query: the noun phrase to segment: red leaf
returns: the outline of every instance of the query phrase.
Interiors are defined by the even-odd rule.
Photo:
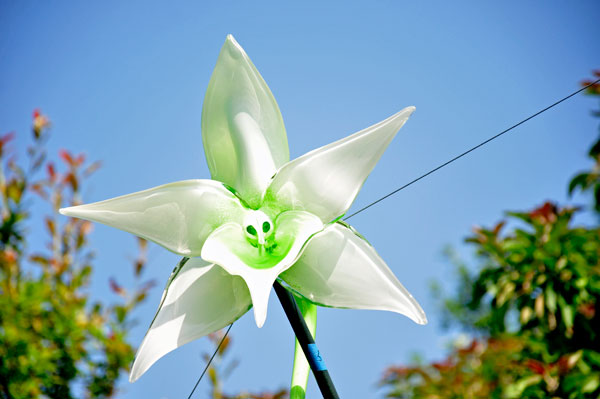
[[[53,182],[56,180],[56,172],[53,163],[49,162],[47,165],[47,170],[50,181]]]
[[[394,367],[389,367],[385,372],[383,378],[387,379],[393,376],[398,376],[400,377],[408,375],[411,370],[412,372],[412,369],[407,367],[399,366],[392,366]]]
[[[526,362],[526,366],[532,371],[537,374],[543,375],[545,372],[545,368],[546,370],[545,364],[536,360],[532,359],[528,359]]]
[[[49,198],[48,195],[43,188],[39,183],[36,183],[31,186],[31,189],[42,198],[46,200],[50,199]]]
[[[85,155],[83,154],[79,154],[75,159],[73,162],[75,167],[77,167],[81,165],[85,160]]]
[[[577,309],[578,312],[588,319],[590,319],[594,318],[595,314],[595,304],[592,302],[587,302],[589,303],[580,304]]]
[[[15,135],[15,132],[9,132],[2,136],[0,136],[0,143],[3,145],[10,141],[10,140],[14,139]]]
[[[86,177],[90,175],[94,172],[101,166],[101,162],[99,161],[97,161],[93,163],[86,168],[83,173]]]
[[[537,219],[543,223],[550,223],[555,221],[558,211],[557,207],[551,202],[545,202],[542,206],[538,208],[533,210],[529,215],[532,219]]]
[[[3,254],[4,260],[8,262],[9,263],[13,263],[17,260],[18,256],[17,252],[10,248],[6,248]]]
[[[46,217],[45,220],[46,225],[51,235],[54,235],[56,232],[55,224],[53,220],[48,217]]]
[[[71,155],[68,151],[63,149],[59,151],[59,155],[61,159],[66,162],[69,166],[73,166],[74,162],[74,161]]]
[[[93,225],[91,222],[87,221],[82,221],[80,228],[81,234],[86,235],[90,233],[93,229]]]
[[[462,348],[458,350],[458,353],[462,355],[466,355],[471,353],[475,351],[478,348],[479,344],[477,340],[475,339],[473,339],[469,346]]]
[[[78,191],[78,181],[74,174],[72,173],[67,173],[69,174],[65,175],[63,182],[66,183],[70,184],[73,190],[74,191]]]
[[[3,150],[5,145],[11,140],[14,138],[15,134],[14,132],[10,132],[2,136],[0,136],[0,157],[3,153]]]
[[[48,265],[50,262],[44,255],[36,254],[29,257],[32,262],[40,263],[38,264],[44,265]]]
[[[109,280],[109,285],[112,291],[120,295],[124,295],[124,289],[116,282],[114,278],[111,277]]]
[[[505,221],[501,221],[494,227],[493,231],[494,235],[498,235],[500,231],[504,226],[505,225]]]
[[[439,371],[445,371],[451,369],[454,365],[450,358],[448,358],[442,362],[438,362],[432,363],[432,366]]]

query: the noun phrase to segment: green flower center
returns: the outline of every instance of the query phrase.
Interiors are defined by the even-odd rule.
[[[241,223],[229,222],[218,228],[209,236],[203,249],[203,258],[208,261],[222,265],[227,271],[227,265],[241,270],[247,267],[254,269],[268,269],[276,266],[286,259],[285,267],[290,266],[295,260],[305,244],[312,235],[323,229],[323,225],[320,219],[316,216],[304,211],[286,211],[278,214],[274,221],[271,216],[259,210],[249,210]]]
[[[244,232],[247,240],[253,247],[257,248],[259,255],[272,251],[275,244],[274,239],[275,235],[274,232],[273,223],[270,217],[262,211],[256,210],[247,215],[244,220]]]

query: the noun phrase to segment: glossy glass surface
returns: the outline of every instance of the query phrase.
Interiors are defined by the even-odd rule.
[[[414,110],[414,107],[408,107],[385,120],[345,138],[312,151],[288,163],[281,168],[268,188],[263,202],[267,205],[278,206],[287,209],[301,209],[312,213],[320,217],[324,223],[331,222],[344,214],[350,207],[366,179],[393,138]]]
[[[423,311],[369,244],[346,225],[336,222],[350,207],[365,180],[395,135],[415,109],[409,107],[381,122],[343,139],[310,152],[290,162],[286,133],[278,107],[268,87],[246,54],[232,36],[228,36],[220,54],[206,93],[202,114],[202,137],[212,180],[191,180],[178,182],[99,202],[59,210],[62,214],[107,224],[155,242],[173,252],[186,257],[196,257],[176,269],[169,280],[156,316],[137,354],[130,378],[133,382],[160,357],[179,346],[225,326],[242,315],[253,305],[257,327],[264,325],[272,283],[279,277],[311,302],[325,306],[388,310],[404,314],[419,323],[427,322]],[[306,384],[307,364],[298,364],[294,374],[294,389],[302,395]]]
[[[220,183],[212,180],[188,180],[164,185],[138,192],[94,203],[61,209],[60,214],[102,223],[131,233],[154,242],[177,254],[188,257],[199,256],[205,240],[214,229],[228,221],[242,221],[245,211],[238,199]]]
[[[242,227],[234,223],[228,223],[215,230],[207,239],[202,251],[202,258],[210,262],[221,265],[229,274],[241,276],[248,286],[254,307],[255,320],[258,326],[262,327],[266,318],[268,300],[272,284],[280,273],[290,267],[295,262],[308,239],[324,227],[319,218],[309,213],[300,211],[289,211],[279,215],[275,222],[274,233],[274,238],[269,248],[260,249],[249,242],[246,237]]]
[[[156,315],[137,353],[130,375],[131,383],[136,380],[155,362],[161,357],[180,346],[225,327],[247,312],[251,306],[251,300],[247,286],[240,277],[230,275],[220,267],[206,262],[199,258],[194,258],[187,261],[180,270],[176,269],[163,294],[163,298]]]
[[[341,308],[384,310],[400,313],[420,324],[425,324],[427,320],[424,311],[413,297],[404,287],[370,244],[342,224],[335,223],[311,238],[301,256],[293,267],[284,272],[281,277],[293,289],[312,302],[322,305]]]
[[[241,46],[229,34],[223,46],[207,89],[202,112],[202,137],[208,165],[213,179],[221,181],[235,188],[246,202],[254,208],[258,208],[261,196],[269,181],[278,168],[289,160],[289,149],[283,120],[276,102],[269,88]]]

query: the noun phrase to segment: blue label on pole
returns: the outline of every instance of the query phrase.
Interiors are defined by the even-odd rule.
[[[313,344],[308,344],[308,350],[310,354],[309,359],[308,359],[311,364],[316,370],[320,371],[327,370],[326,366],[322,357],[321,356],[316,344],[312,343]]]

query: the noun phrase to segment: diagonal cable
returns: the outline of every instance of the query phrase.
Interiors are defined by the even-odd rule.
[[[231,323],[224,334],[215,351],[207,363],[203,371],[197,381],[187,399],[191,399],[192,396],[198,385],[202,379],[220,348],[227,336],[233,325],[233,323]]]
[[[493,136],[449,160],[420,176],[367,205],[343,219],[347,220],[406,188],[444,167],[450,164],[466,155],[490,142],[530,120],[547,111],[590,87],[600,83],[600,79],[594,81],[539,111],[526,118],[506,129]],[[205,368],[197,381],[188,398],[191,399],[192,395],[208,369],[210,365],[228,334],[233,324],[233,322],[228,328],[218,346],[206,365]]]
[[[600,83],[600,78],[561,99],[539,111],[526,118],[506,129],[471,148],[418,177],[402,186],[374,201],[348,216],[343,219],[346,220],[366,210],[376,204],[382,201],[404,189],[424,178],[459,159],[466,155],[490,142],[530,120],[554,107],[581,92],[594,85]]]

